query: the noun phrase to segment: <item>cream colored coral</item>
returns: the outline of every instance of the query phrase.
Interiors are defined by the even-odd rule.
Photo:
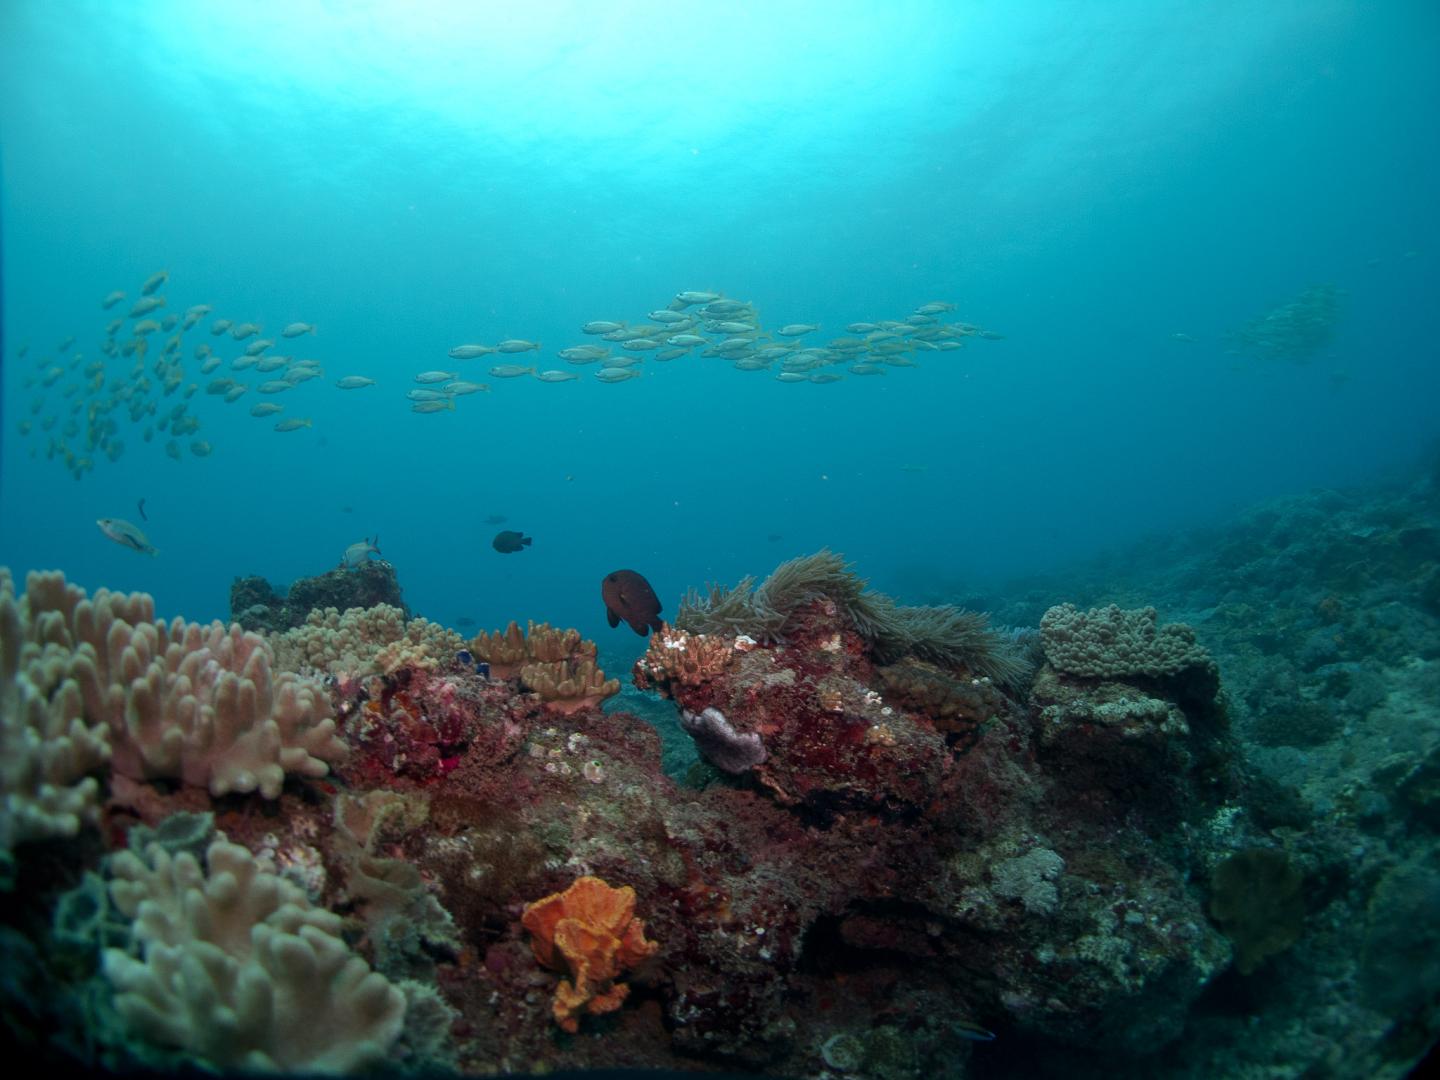
[[[1118,678],[1137,675],[1155,677],[1170,676],[1190,666],[1208,666],[1213,663],[1207,651],[1196,641],[1192,628],[1182,623],[1159,626],[1155,608],[1124,610],[1115,605],[1082,611],[1067,602],[1047,609],[1040,623],[1040,635],[1045,657],[1056,670],[1081,677]]]
[[[115,990],[116,1011],[135,1033],[154,1043],[183,1050],[216,1068],[344,1073],[371,1066],[382,1059],[403,1028],[405,995],[352,952],[339,935],[342,921],[336,914],[312,907],[302,890],[265,869],[248,850],[222,838],[208,848],[205,868],[188,852],[173,856],[153,843],[142,856],[123,851],[112,858],[110,894],[117,908],[132,921],[132,951],[106,949],[103,972]]]
[[[420,617],[407,621],[401,608],[382,604],[369,608],[352,608],[342,612],[335,608],[311,611],[304,625],[268,637],[281,666],[291,670],[315,670],[337,675],[360,675],[390,673],[406,665],[431,668],[454,657],[465,645],[460,635]]]
[[[94,694],[104,694],[109,714],[116,771],[136,779],[167,777],[208,788],[213,795],[259,790],[266,798],[278,798],[287,773],[318,778],[328,773],[328,762],[342,762],[348,750],[336,733],[328,694],[321,684],[286,671],[273,675],[270,649],[261,636],[215,622],[207,626],[175,620],[167,630],[163,621],[136,627],[124,651],[112,659],[111,672],[119,668],[125,688],[122,698],[115,680],[96,671]],[[87,696],[86,658],[77,665]]]
[[[0,852],[9,851],[16,843],[77,834],[82,824],[94,823],[98,815],[98,782],[89,774],[104,766],[109,757],[108,733],[103,724],[87,721],[78,685],[69,675],[69,650],[44,636],[57,637],[63,621],[44,617],[31,619],[28,598],[17,601],[9,568],[0,567]],[[31,575],[28,588],[56,595],[65,609],[72,610],[83,592],[67,590],[60,575]],[[116,606],[125,607],[132,600],[115,596]]]
[[[75,745],[80,726],[107,733],[112,768],[131,779],[173,778],[208,788],[213,795],[259,790],[266,798],[278,797],[286,775],[321,776],[348,751],[336,733],[328,696],[322,684],[287,672],[273,674],[272,654],[263,639],[236,626],[153,620],[153,599],[143,594],[119,595],[102,589],[91,599],[57,573],[31,574],[14,622],[22,641],[17,661],[33,689],[49,700],[48,736],[32,723],[25,726],[60,760],[92,767],[105,759],[93,746],[87,756]],[[72,745],[67,749],[58,732],[63,728]]]

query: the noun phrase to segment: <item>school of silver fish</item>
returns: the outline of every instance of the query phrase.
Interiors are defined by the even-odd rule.
[[[117,462],[126,451],[125,436],[161,445],[170,459],[207,458],[215,449],[208,440],[191,438],[204,426],[199,414],[206,399],[219,398],[222,407],[233,406],[253,391],[257,398],[247,411],[256,419],[274,418],[272,430],[283,434],[312,428],[312,419],[288,414],[286,404],[302,396],[296,389],[325,376],[321,361],[271,352],[278,345],[317,335],[316,324],[292,320],[266,338],[264,323],[221,317],[202,325],[215,309],[206,302],[175,311],[163,293],[170,275],[160,270],[142,282],[126,315],[106,322],[91,354],[74,350],[78,338],[71,334],[37,357],[23,384],[36,393],[18,427],[22,437],[34,437],[29,456],[59,462],[78,480],[104,461]],[[485,370],[491,380],[580,383],[580,369],[592,365],[595,381],[618,384],[643,376],[647,361],[665,364],[695,358],[746,372],[768,372],[780,383],[821,385],[918,365],[922,354],[961,351],[970,339],[1000,339],[1002,334],[951,318],[954,303],[926,301],[901,319],[848,322],[840,335],[821,341],[822,325],[803,321],[765,328],[754,304],[711,291],[687,290],[635,321],[595,319],[577,328],[589,340],[556,350],[564,368],[517,362],[525,353],[543,353],[541,342],[517,338],[457,345],[447,352],[451,362],[496,358]],[[472,380],[460,364],[416,372],[405,396],[412,411],[426,416],[455,412],[458,399],[491,391],[491,384]],[[333,387],[348,392],[377,386],[376,378],[348,373],[334,380]],[[131,299],[124,290],[114,290],[99,303],[108,312]],[[227,360],[216,351],[233,343],[240,352]],[[185,341],[192,330],[202,339],[191,347]],[[28,345],[19,346],[16,360],[28,358]]]

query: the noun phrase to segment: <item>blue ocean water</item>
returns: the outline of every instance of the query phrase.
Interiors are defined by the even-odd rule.
[[[0,564],[61,568],[80,585],[153,592],[160,614],[225,618],[232,577],[258,573],[280,584],[333,567],[348,544],[377,534],[415,612],[446,623],[546,619],[637,650],[641,642],[605,627],[598,580],[620,566],[643,571],[671,611],[686,587],[766,573],[783,559],[831,546],[877,586],[913,603],[960,599],[1007,575],[1046,568],[1129,539],[1206,521],[1260,497],[1366,478],[1409,460],[1436,434],[1433,311],[1440,243],[1440,145],[1428,135],[1440,89],[1433,4],[736,3],[721,9],[662,4],[17,3],[0,8],[4,309]],[[584,366],[573,383],[486,377],[497,358],[568,369],[555,350],[594,341],[578,331],[588,319],[642,321],[681,290],[710,290],[753,303],[764,327],[817,322],[828,341],[852,321],[902,320],[930,300],[956,304],[949,316],[1003,334],[872,377],[793,385],[701,356],[642,364],[643,377],[605,386]],[[192,411],[213,454],[173,461],[117,409],[123,454],[77,479],[46,451],[45,416],[68,417],[69,356],[97,359],[106,324],[163,268],[168,312],[204,302],[215,310],[183,340]],[[302,319],[319,332],[271,349],[320,359],[326,374],[280,397],[314,426],[287,434],[248,414],[255,390],[233,405],[205,394],[192,350],[206,341],[228,362],[241,346],[205,332],[217,316],[277,328]],[[1321,282],[1344,291],[1333,341],[1304,364],[1227,353],[1226,333]],[[429,368],[492,384],[440,415],[415,415],[403,394]],[[108,541],[96,518],[137,518],[144,497],[153,559]],[[450,347],[511,337],[540,341],[543,354],[450,361]],[[492,550],[493,514],[535,541],[511,556]],[[68,371],[50,390],[26,384],[52,363]],[[376,379],[367,390],[336,390],[346,374]],[[106,360],[106,379],[129,377],[125,358]],[[112,289],[129,295],[114,312],[99,306]]]

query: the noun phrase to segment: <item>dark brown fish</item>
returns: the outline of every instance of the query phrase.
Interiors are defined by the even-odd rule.
[[[514,553],[520,551],[524,547],[530,546],[533,538],[525,536],[519,531],[503,530],[497,534],[493,540],[492,545],[496,551],[503,553]]]
[[[640,574],[632,570],[618,570],[607,575],[602,582],[602,598],[606,607],[608,622],[613,629],[623,619],[638,635],[647,636],[650,630],[661,631],[663,623],[659,616],[662,606],[649,582]]]

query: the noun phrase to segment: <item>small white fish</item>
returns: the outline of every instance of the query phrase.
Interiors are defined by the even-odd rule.
[[[218,336],[224,333],[231,328],[233,324],[231,320],[222,318],[215,321],[211,326],[210,331],[213,336]]]
[[[141,288],[142,295],[149,296],[156,292],[168,279],[168,271],[163,270],[149,276],[143,284]]]
[[[436,413],[444,411],[454,411],[455,407],[453,398],[448,397],[444,400],[420,401],[411,406],[412,411],[423,414]]]
[[[605,367],[594,373],[595,377],[603,382],[614,383],[640,377],[642,373],[638,370],[612,367]]]
[[[257,339],[247,345],[244,351],[244,355],[249,356],[257,356],[273,345],[274,343],[273,339]]]
[[[350,545],[344,551],[341,565],[346,568],[355,568],[366,562],[371,554],[380,555],[378,536],[372,541],[368,538]]]
[[[309,418],[289,418],[279,422],[274,426],[274,430],[278,432],[289,432],[312,427],[312,420]]]
[[[532,366],[526,366],[515,364],[494,365],[489,369],[489,373],[492,377],[501,378],[513,378],[533,374],[536,369]]]
[[[594,335],[600,335],[615,332],[625,327],[625,323],[603,320],[595,320],[586,323],[581,329],[583,333]]]
[[[227,403],[232,403],[236,401],[246,393],[248,388],[242,384],[238,384],[224,394],[224,401]]]
[[[109,539],[121,545],[142,553],[154,556],[159,554],[140,529],[131,523],[122,519],[102,518],[97,520],[96,524]]]
[[[416,388],[406,391],[406,397],[413,401],[443,401],[452,396],[446,390],[428,390]]]
[[[212,306],[207,304],[197,304],[186,309],[186,316],[192,315],[201,318],[213,310]]]
[[[249,322],[245,322],[237,325],[233,325],[230,330],[232,338],[236,340],[241,340],[259,333],[262,329],[262,325]]]
[[[561,370],[548,370],[537,372],[535,376],[538,380],[551,383],[555,383],[575,380],[579,378],[578,374]]]
[[[110,293],[100,302],[103,309],[108,309],[123,301],[126,297],[126,292],[116,290]]]
[[[293,383],[283,380],[273,380],[262,383],[258,388],[258,392],[262,394],[274,394],[283,392],[293,388]]]
[[[797,337],[820,329],[819,324],[800,324],[787,324],[775,332],[781,336],[788,337]]]
[[[666,343],[672,346],[679,347],[689,347],[707,344],[707,339],[692,333],[686,333],[684,334],[678,334],[667,338]]]
[[[461,380],[445,384],[442,389],[447,396],[472,394],[480,392],[489,392],[489,385]]]
[[[375,385],[375,380],[367,377],[359,376],[346,376],[337,381],[336,386],[341,389],[345,390],[362,388]]]
[[[271,402],[259,402],[251,407],[250,412],[251,416],[261,417],[273,415],[282,411],[284,407],[279,404]]]
[[[301,322],[294,322],[284,327],[281,332],[283,338],[293,338],[301,336],[308,333],[312,334],[316,333],[316,328],[315,324],[309,324]]]
[[[652,321],[664,324],[671,324],[690,321],[690,317],[681,312],[668,309],[658,309],[647,314],[647,318]]]
[[[430,384],[446,382],[456,379],[458,373],[438,370],[430,370],[418,374],[414,377],[414,381],[424,384]]]
[[[683,305],[700,304],[710,304],[721,299],[720,294],[712,292],[695,290],[687,290],[676,294],[675,300]]]
[[[496,352],[496,347],[480,344],[466,344],[450,349],[448,355],[454,359],[471,359]]]
[[[533,350],[538,352],[541,348],[540,342],[532,342],[522,339],[507,339],[500,342],[497,347],[499,352],[506,353],[516,353]]]

